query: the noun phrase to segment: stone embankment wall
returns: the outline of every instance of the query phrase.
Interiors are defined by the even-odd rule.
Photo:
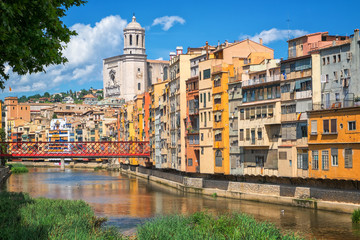
[[[120,165],[120,171],[129,173],[185,191],[185,192],[238,199],[288,205],[341,212],[352,213],[354,209],[360,208],[360,191],[356,190],[338,189],[334,188],[330,189],[317,187],[313,181],[311,184],[316,186],[299,186],[287,184],[271,183],[257,183],[236,181],[208,179],[201,177],[190,177],[170,172],[126,165]]]
[[[8,167],[0,167],[0,186],[4,183],[11,174],[11,173]]]

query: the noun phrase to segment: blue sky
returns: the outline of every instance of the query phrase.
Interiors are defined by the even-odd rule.
[[[14,96],[31,95],[47,91],[53,93],[69,90],[87,89],[91,87],[102,88],[102,59],[108,57],[122,54],[123,43],[122,39],[123,35],[122,30],[131,19],[133,13],[135,13],[137,20],[146,30],[146,51],[149,59],[161,59],[168,60],[169,51],[174,51],[176,46],[191,47],[203,46],[207,40],[211,45],[215,45],[219,42],[241,40],[248,37],[257,41],[259,36],[263,37],[265,45],[274,49],[276,58],[287,58],[287,42],[288,32],[292,38],[307,33],[326,31],[333,35],[351,35],[355,28],[360,28],[359,13],[360,1],[343,1],[339,2],[325,1],[189,1],[146,1],[90,0],[85,6],[71,8],[63,20],[66,25],[78,31],[79,35],[73,38],[64,53],[70,61],[66,65],[52,66],[47,69],[47,73],[19,76],[12,74],[10,79],[6,84],[6,88],[0,95],[0,99],[10,95]],[[10,94],[8,90],[10,85],[13,90]]]

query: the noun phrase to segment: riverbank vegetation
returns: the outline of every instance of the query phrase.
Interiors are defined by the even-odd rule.
[[[200,212],[187,216],[177,215],[154,218],[138,228],[136,236],[124,237],[116,228],[104,228],[102,223],[106,222],[106,218],[96,217],[90,206],[85,202],[81,200],[68,200],[37,198],[31,198],[28,194],[20,193],[0,192],[0,239],[111,239],[136,239],[140,240],[155,239],[164,240],[179,239],[277,239],[293,240],[301,238],[293,234],[284,234],[272,224],[265,222],[258,222],[253,218],[244,214],[234,214],[215,216],[204,212]]]
[[[265,222],[258,222],[253,218],[244,214],[236,214],[222,215],[217,217],[203,212],[199,212],[189,216],[185,216],[179,215],[156,218],[153,220],[146,223],[138,228],[138,239],[159,239],[163,240],[178,239],[197,239],[201,240],[206,239],[262,239],[275,240],[283,239],[289,240],[302,239],[301,237],[297,236],[292,233],[284,234],[272,224]]]
[[[352,222],[355,223],[359,223],[360,221],[360,209],[356,209],[352,214]]]
[[[24,165],[20,163],[14,163],[12,164],[8,164],[8,167],[9,165],[12,172],[13,173],[17,174],[20,173],[27,173],[29,171],[27,167]]]
[[[57,200],[41,198],[32,199],[28,194],[20,193],[0,192],[0,239],[122,239],[120,233],[114,228],[102,228],[101,226],[107,219],[96,217],[92,209],[86,202],[79,200]]]

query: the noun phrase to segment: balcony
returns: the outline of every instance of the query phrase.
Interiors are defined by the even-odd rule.
[[[222,72],[223,71],[223,67],[222,64],[220,64],[212,67],[212,71],[210,71],[214,74],[215,73]]]
[[[218,121],[220,122],[214,122],[213,128],[224,128],[224,125],[222,121]]]
[[[265,83],[275,82],[276,81],[280,81],[280,75],[275,75],[271,77],[266,77],[251,79],[242,81],[242,87],[248,87],[258,85]]]
[[[295,94],[293,93],[288,92],[284,93],[281,93],[281,100],[283,101],[294,100],[295,98]]]
[[[312,90],[306,90],[308,91],[304,91],[296,92],[296,99],[298,99],[311,98],[312,96]]]
[[[295,113],[291,113],[289,114],[281,114],[281,119],[282,123],[284,121],[296,121],[297,119],[297,114]]]
[[[285,77],[282,73],[281,75],[281,79],[283,82],[283,80],[295,79],[300,78],[311,77],[312,73],[311,67],[310,69],[308,69],[301,71],[291,72],[287,74],[285,74]],[[286,75],[286,79],[285,78]]]

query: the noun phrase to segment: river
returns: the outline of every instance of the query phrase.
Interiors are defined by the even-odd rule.
[[[269,204],[230,199],[208,197],[194,194],[188,194],[172,188],[140,178],[116,172],[68,169],[64,172],[54,168],[31,168],[29,173],[10,176],[5,187],[7,191],[18,192],[27,192],[33,197],[39,197],[69,199],[83,199],[91,205],[98,216],[106,216],[109,220],[108,224],[119,227],[123,231],[133,231],[136,226],[153,217],[177,213],[186,214],[204,210],[216,214],[220,213],[239,212],[249,214],[259,220],[271,222],[285,231],[289,230],[300,233],[307,238],[326,239],[360,239],[360,227],[351,223],[351,215],[332,212]]]

